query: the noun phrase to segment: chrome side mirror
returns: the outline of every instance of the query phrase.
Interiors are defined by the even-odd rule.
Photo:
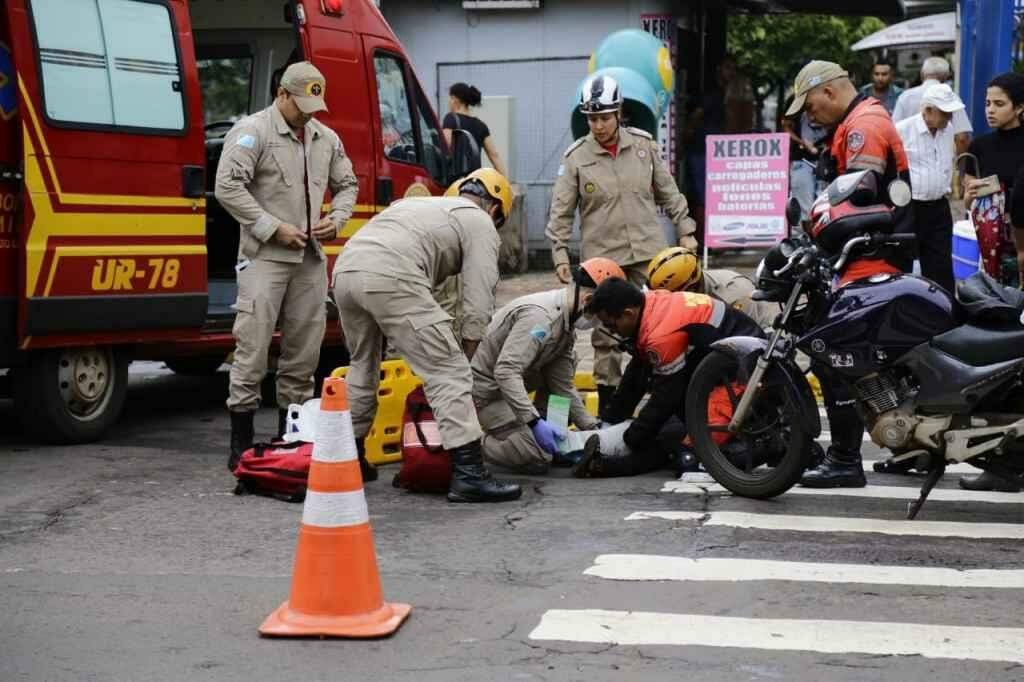
[[[802,209],[798,201],[795,197],[791,197],[787,203],[785,214],[787,222],[790,227],[795,227],[799,226],[802,213]]]
[[[888,194],[891,202],[896,206],[901,208],[910,204],[912,199],[912,194],[910,185],[905,181],[901,179],[895,179],[888,185]]]

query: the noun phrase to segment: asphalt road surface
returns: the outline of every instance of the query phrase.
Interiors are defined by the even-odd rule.
[[[871,487],[855,496],[794,491],[765,503],[729,497],[710,484],[677,481],[667,472],[629,479],[579,481],[562,471],[547,477],[519,478],[526,488],[521,502],[497,505],[450,505],[441,497],[405,494],[389,486],[395,467],[385,467],[367,495],[386,599],[412,603],[413,614],[393,638],[374,641],[267,640],[255,628],[288,594],[301,505],[230,494],[234,484],[225,467],[229,425],[223,406],[227,373],[208,379],[181,378],[150,364],[135,367],[126,415],[104,442],[86,447],[45,447],[26,442],[12,424],[14,405],[0,403],[0,680],[613,680],[1024,680],[1024,632],[1019,611],[1024,600],[1024,495],[960,494],[950,474],[914,524],[902,519],[920,478],[868,474]],[[263,409],[257,419],[258,436],[269,436],[276,414]],[[881,455],[868,443],[865,457]]]

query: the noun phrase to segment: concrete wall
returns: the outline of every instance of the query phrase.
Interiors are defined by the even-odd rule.
[[[410,55],[420,81],[429,96],[434,97],[436,92],[435,65],[439,62],[497,60],[589,55],[605,35],[621,28],[639,28],[641,13],[675,13],[679,3],[666,0],[593,0],[586,2],[566,0],[543,0],[539,10],[475,11],[463,10],[461,0],[382,0],[382,12]]]
[[[460,0],[382,0],[382,12],[405,47],[424,90],[442,118],[447,109],[447,89],[453,82],[464,81],[477,86],[485,95],[513,97],[515,104],[511,167],[515,169],[512,179],[526,192],[525,208],[530,250],[541,262],[548,257],[549,245],[543,234],[550,203],[550,194],[562,154],[573,140],[568,126],[576,86],[585,77],[588,57],[606,35],[621,28],[639,28],[641,14],[671,14],[677,11],[680,3],[666,0],[598,0],[578,3],[567,0],[543,0],[540,10],[464,11]]]

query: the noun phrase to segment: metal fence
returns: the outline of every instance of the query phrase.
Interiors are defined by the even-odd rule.
[[[577,86],[586,75],[589,56],[573,56],[536,59],[437,63],[437,111],[447,110],[447,91],[452,84],[462,81],[476,86],[486,95],[508,96],[514,98],[514,146],[511,152],[514,156],[515,182],[526,189],[525,205],[528,229],[528,247],[532,260],[544,259],[549,251],[549,244],[544,236],[549,210],[552,189],[562,155],[573,139],[570,128],[570,118]]]

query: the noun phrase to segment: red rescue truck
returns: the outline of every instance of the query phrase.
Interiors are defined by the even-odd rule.
[[[238,226],[213,199],[212,186],[224,136],[234,121],[271,103],[273,85],[289,62],[308,58],[325,74],[328,111],[320,119],[340,134],[360,182],[354,217],[327,250],[333,261],[349,236],[396,197],[442,193],[447,180],[446,148],[434,113],[397,38],[371,0],[5,0],[0,11],[0,371],[6,367],[17,409],[33,432],[60,442],[82,442],[97,438],[117,419],[125,399],[131,360],[163,360],[175,372],[214,372],[231,350]],[[342,348],[336,323],[329,322],[324,351]]]

